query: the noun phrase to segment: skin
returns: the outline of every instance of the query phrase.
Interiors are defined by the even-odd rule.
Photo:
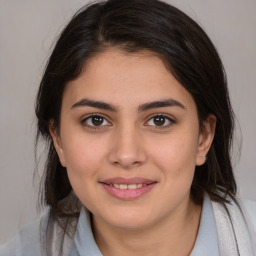
[[[201,206],[195,205],[190,197],[190,189],[194,174],[195,166],[204,164],[206,155],[213,140],[216,120],[211,114],[204,123],[204,129],[200,131],[196,106],[192,97],[167,69],[162,61],[154,53],[147,51],[129,54],[117,49],[112,48],[91,58],[85,65],[82,73],[77,79],[69,83],[64,92],[61,113],[60,130],[55,129],[51,125],[50,131],[62,165],[66,167],[71,184],[80,201],[92,212],[93,220],[92,226],[95,239],[103,255],[119,256],[132,255],[189,255],[195,242],[200,220]],[[130,200],[121,200],[110,195],[99,182],[114,177],[123,177],[127,178],[138,177],[149,179],[157,182],[155,186],[147,193],[138,198]],[[155,107],[144,111],[138,112],[139,105],[154,101],[160,101],[170,99],[179,102],[182,106]],[[116,107],[117,112],[78,104],[84,98],[96,101],[103,101]],[[99,114],[104,117],[103,122],[95,129],[91,128],[94,124],[89,114]],[[159,125],[151,115],[165,115],[171,119],[164,118],[164,122]]]

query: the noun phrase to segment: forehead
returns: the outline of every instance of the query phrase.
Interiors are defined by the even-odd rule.
[[[119,105],[134,105],[143,104],[143,102],[158,100],[165,98],[173,98],[183,102],[182,105],[194,105],[193,99],[189,92],[177,81],[157,54],[149,51],[142,51],[134,53],[129,53],[116,49],[110,49],[87,60],[79,77],[73,81],[69,82],[64,92],[63,101],[68,101],[69,105],[84,98],[88,98],[105,101],[110,101],[114,104]]]

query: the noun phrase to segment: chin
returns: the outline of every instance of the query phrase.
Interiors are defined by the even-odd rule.
[[[106,216],[106,221],[111,225],[119,229],[128,230],[134,230],[143,229],[149,226],[150,226],[150,224],[154,222],[151,215],[151,218],[144,213],[137,211],[136,212],[132,211],[122,211],[115,214],[111,213],[110,216]]]
[[[125,230],[141,230],[147,228],[149,226],[151,224],[144,220],[142,221],[135,220],[137,221],[135,223],[134,220],[131,220],[123,219],[125,220],[115,221],[112,223],[111,223],[115,228]]]

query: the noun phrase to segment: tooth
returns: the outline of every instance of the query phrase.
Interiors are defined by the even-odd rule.
[[[129,184],[128,187],[128,189],[136,189],[137,187],[137,185],[135,184]]]
[[[118,189],[120,188],[119,184],[113,184],[115,188],[119,188]]]
[[[131,189],[131,190],[135,189],[140,188],[147,185],[148,184],[128,184],[130,185],[124,184],[110,184],[110,186],[113,186],[118,189],[124,189],[122,190],[127,189]]]
[[[127,185],[125,184],[120,184],[120,189],[127,189]]]

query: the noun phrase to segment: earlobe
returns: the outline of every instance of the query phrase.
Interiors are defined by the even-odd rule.
[[[55,128],[54,122],[52,119],[49,123],[49,131],[53,141],[54,146],[59,158],[60,162],[63,167],[66,167],[65,158],[64,159],[64,154],[60,137],[56,127]]]
[[[204,164],[206,159],[206,156],[211,146],[212,142],[214,138],[215,131],[216,125],[217,120],[215,116],[211,114],[209,114],[205,121],[204,121],[202,130],[201,130],[198,141],[198,148],[196,160],[196,165],[199,166]]]

